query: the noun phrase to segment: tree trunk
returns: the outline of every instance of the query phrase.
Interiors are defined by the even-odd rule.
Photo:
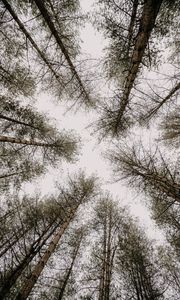
[[[72,260],[70,267],[67,273],[64,282],[63,280],[63,284],[60,291],[59,295],[57,299],[60,300],[62,300],[66,287],[68,283],[69,278],[71,274],[74,264],[77,255],[80,247],[81,241],[82,240],[80,240],[77,246],[74,254]]]
[[[50,243],[50,244],[44,254],[35,267],[30,276],[25,282],[22,288],[18,294],[16,298],[16,300],[26,300],[34,286],[40,275],[47,263],[49,259],[53,253],[56,247],[64,232],[74,217],[74,215],[77,209],[77,206],[76,209],[72,210],[71,214],[59,229],[58,231],[53,237]]]
[[[129,97],[135,80],[141,64],[143,56],[149,40],[150,36],[155,24],[156,18],[163,0],[146,0],[144,6],[142,16],[140,20],[139,30],[137,35],[135,44],[134,49],[132,55],[132,60],[125,83],[125,85],[123,95],[121,101],[121,108],[120,106],[117,122],[117,129],[129,101]]]
[[[105,295],[104,300],[109,300],[110,290],[110,285],[111,277],[110,279],[111,267],[111,238],[112,222],[112,214],[110,209],[108,216],[108,232],[107,243],[107,247],[106,264],[106,269],[105,286]]]
[[[13,143],[17,144],[28,145],[32,146],[45,147],[52,147],[52,144],[45,143],[34,140],[29,140],[17,138],[6,136],[0,136],[0,143],[3,142]]]
[[[56,41],[60,48],[68,64],[73,75],[74,75],[78,82],[81,90],[87,100],[90,101],[89,96],[79,76],[73,63],[72,62],[68,52],[62,41],[58,32],[55,27],[53,22],[52,21],[51,17],[48,12],[44,4],[44,1],[40,0],[34,0],[34,1],[36,4],[51,32],[54,37],[55,37]]]
[[[24,270],[32,260],[45,244],[45,243],[54,232],[57,228],[59,225],[59,223],[55,226],[47,236],[42,240],[42,239],[52,226],[55,223],[53,222],[45,229],[39,238],[35,241],[33,243],[27,255],[26,256],[21,262],[10,274],[6,279],[4,285],[1,287],[0,292],[0,300],[3,300],[9,292],[11,288],[22,273]]]
[[[102,268],[101,279],[100,277],[99,293],[98,300],[104,300],[104,296],[105,282],[106,266],[106,250],[107,244],[106,246],[107,240],[107,220],[105,216],[104,229],[104,233],[103,231],[104,236],[103,243],[103,253]]]
[[[5,7],[9,12],[15,21],[18,25],[19,27],[26,37],[30,42],[33,47],[37,52],[41,58],[45,63],[55,77],[62,86],[62,81],[59,80],[59,77],[55,71],[52,67],[51,63],[48,60],[45,55],[39,48],[29,33],[26,29],[23,24],[18,17],[15,12],[12,8],[10,4],[7,0],[2,0],[3,3]]]
[[[131,42],[133,34],[134,25],[136,20],[137,11],[139,0],[134,0],[133,2],[133,6],[131,15],[131,19],[130,24],[128,30],[128,34],[127,38],[128,42],[128,50],[127,52],[129,53]]]

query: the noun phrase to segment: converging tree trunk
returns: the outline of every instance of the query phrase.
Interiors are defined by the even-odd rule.
[[[63,281],[63,283],[58,296],[57,299],[58,300],[62,300],[64,295],[64,293],[66,289],[68,282],[72,272],[75,261],[78,254],[82,239],[82,237],[79,241],[77,246],[76,247],[73,255],[71,264],[67,272]]]
[[[68,51],[64,45],[60,36],[58,32],[55,27],[50,15],[49,14],[47,9],[46,9],[44,1],[40,0],[34,0],[37,6],[49,28],[56,41],[60,48],[69,66],[72,73],[75,77],[84,96],[85,96],[86,100],[90,101],[89,96],[76,69],[69,55]]]
[[[135,44],[132,55],[131,62],[130,66],[128,70],[128,74],[126,78],[122,96],[119,110],[117,118],[116,131],[117,133],[118,131],[118,127],[122,117],[129,102],[129,98],[134,82],[136,78],[141,65],[144,52],[146,48],[152,31],[155,25],[155,22],[161,5],[163,1],[164,0],[147,0],[144,5],[142,15],[140,20],[139,29],[136,39]]]
[[[48,60],[48,59],[44,53],[40,49],[30,34],[26,29],[23,24],[20,20],[15,12],[8,1],[6,0],[2,0],[3,3],[5,7],[9,12],[15,21],[18,25],[21,30],[26,37],[26,39],[28,39],[33,47],[37,52],[41,58],[44,62],[61,85],[62,85],[62,81],[59,80],[59,77],[55,70],[53,68],[51,64]]]
[[[50,224],[46,227],[46,228],[42,233],[40,237],[34,241],[25,257],[24,258],[17,266],[17,267],[13,269],[10,273],[5,279],[5,281],[0,290],[0,299],[3,300],[10,291],[11,288],[19,277],[20,277],[25,268],[26,268],[36,255],[39,252],[51,235],[52,235],[59,225],[59,223],[52,228],[49,233],[48,232],[54,223],[54,222]],[[48,234],[46,235],[47,232]]]
[[[55,234],[52,239],[47,249],[44,254],[35,267],[30,276],[25,282],[22,288],[18,294],[16,298],[16,300],[26,300],[34,286],[40,275],[47,263],[50,257],[53,253],[56,247],[64,232],[67,228],[74,217],[75,211],[76,213],[77,208],[73,210],[72,211],[70,215],[66,220]]]

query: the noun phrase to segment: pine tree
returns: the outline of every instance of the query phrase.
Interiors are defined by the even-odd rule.
[[[42,174],[48,164],[56,165],[59,160],[64,159],[67,161],[72,161],[77,152],[77,139],[72,134],[59,132],[56,128],[49,124],[49,120],[43,115],[34,110],[31,106],[22,106],[19,101],[13,101],[10,97],[1,96],[2,103],[0,119],[1,125],[1,131],[0,140],[1,148],[0,155],[1,173],[0,177],[1,185],[1,191],[7,190],[10,186],[10,183],[17,186],[20,186],[22,182],[31,180],[35,176]]]
[[[39,277],[47,263],[49,259],[55,250],[65,231],[74,218],[77,211],[80,205],[85,202],[89,200],[96,194],[95,180],[93,177],[89,178],[85,178],[84,174],[80,174],[74,181],[71,178],[69,181],[69,189],[61,190],[61,196],[67,203],[69,205],[68,210],[66,208],[66,216],[56,229],[52,234],[51,232],[49,245],[47,245],[46,249],[39,260],[35,265],[28,278],[22,286],[15,299],[27,299],[30,293]]]
[[[134,108],[131,103],[136,94],[135,88],[140,72],[142,72],[143,65],[148,66],[152,64],[153,59],[160,50],[156,48],[157,38],[167,36],[170,29],[176,33],[176,21],[171,23],[170,14],[174,15],[175,20],[179,11],[178,4],[175,0],[171,7],[171,2],[162,0],[158,1],[150,0],[144,2],[140,1],[122,1],[121,5],[116,1],[107,0],[99,1],[101,9],[100,13],[102,20],[98,21],[100,29],[105,31],[105,37],[109,37],[110,45],[108,48],[109,53],[107,57],[106,62],[110,76],[114,77],[118,83],[115,94],[110,103],[109,102],[102,107],[102,115],[97,123],[97,129],[101,131],[104,136],[109,135],[113,137],[126,133],[127,129],[134,123]],[[170,25],[168,29],[168,21]]]
[[[134,146],[133,148],[127,147],[123,149],[118,148],[110,153],[109,158],[114,167],[114,174],[118,180],[125,179],[129,186],[146,193],[149,197],[149,201],[147,204],[151,209],[153,217],[157,223],[163,228],[164,228],[169,240],[178,252],[179,250],[179,218],[177,210],[180,200],[179,174],[177,170],[178,166],[169,161],[165,160],[160,151],[158,153],[157,149],[153,154],[143,149]]]
[[[36,24],[41,26],[41,36],[42,42],[40,47],[32,35],[32,33],[28,30],[27,25],[20,20],[25,15],[27,19],[27,5],[26,0],[24,4],[20,3],[20,8],[18,2],[14,8],[9,1],[3,0],[4,7],[12,17],[16,27],[20,29],[23,40],[24,39],[30,43],[30,48],[33,48],[32,55],[36,61],[35,71],[38,77],[41,77],[41,82],[45,84],[48,90],[51,89],[53,93],[54,93],[62,98],[62,92],[67,99],[67,94],[71,100],[71,98],[79,100],[81,99],[81,103],[91,107],[92,101],[90,98],[88,88],[81,78],[77,70],[74,60],[77,53],[77,30],[75,31],[69,20],[74,21],[74,26],[84,18],[80,14],[78,15],[79,6],[78,1],[73,1],[61,3],[57,1],[46,1],[45,3],[42,1],[34,1],[31,5],[32,20],[37,23]],[[31,25],[30,30],[37,32]],[[38,14],[38,19],[35,18]],[[40,63],[37,65],[37,60]],[[47,38],[48,43],[45,42]]]
[[[125,297],[128,299],[134,298],[132,299],[143,300],[164,299],[164,289],[163,282],[161,276],[160,269],[157,264],[156,257],[152,244],[147,238],[141,229],[139,229],[136,223],[129,220],[124,226],[124,230],[123,235],[119,235],[119,240],[117,252],[117,267],[119,271],[119,275],[123,282],[124,288]]]

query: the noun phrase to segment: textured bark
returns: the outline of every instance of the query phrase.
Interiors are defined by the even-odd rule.
[[[20,263],[10,274],[6,279],[4,285],[1,287],[0,292],[0,299],[3,300],[9,292],[11,288],[22,273],[24,270],[29,264],[45,244],[48,239],[52,235],[59,225],[59,223],[52,229],[50,233],[46,236],[44,235],[47,233],[52,226],[53,224],[51,223],[43,232],[39,238],[32,244],[30,249],[26,256]],[[45,236],[45,237],[42,241],[42,239]]]
[[[135,80],[141,65],[143,56],[146,48],[147,47],[150,36],[155,24],[156,18],[163,0],[147,0],[144,5],[142,16],[140,20],[139,30],[137,35],[135,44],[132,55],[132,59],[129,70],[128,69],[128,74],[126,78],[123,94],[121,100],[121,106],[119,110],[117,121],[117,126],[116,131],[118,127],[127,105],[129,102],[129,97]]]
[[[50,30],[61,50],[68,64],[73,75],[74,75],[78,82],[80,88],[86,99],[90,101],[89,96],[81,80],[71,59],[67,49],[66,48],[63,43],[58,32],[55,27],[50,15],[49,14],[44,4],[44,1],[40,0],[34,0],[40,12],[48,26]]]
[[[33,39],[30,34],[26,29],[23,24],[18,17],[8,1],[6,0],[2,0],[3,3],[5,7],[9,12],[15,21],[18,25],[19,27],[26,37],[30,42],[33,47],[37,52],[41,58],[44,62],[61,85],[62,85],[62,83],[59,79],[59,77],[58,75],[52,67],[52,66],[48,60],[45,55],[40,49]]]
[[[59,229],[55,234],[52,239],[47,249],[44,254],[35,267],[30,276],[25,282],[22,288],[18,294],[16,298],[16,300],[23,300],[27,299],[30,293],[39,277],[41,273],[46,265],[48,261],[55,249],[64,232],[74,217],[75,211],[76,213],[77,207],[74,211],[73,209],[70,215]]]

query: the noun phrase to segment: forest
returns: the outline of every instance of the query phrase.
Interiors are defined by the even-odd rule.
[[[8,0],[0,0],[0,205],[0,300],[173,300],[180,300],[180,159],[179,155],[180,137],[180,109],[178,99],[180,87],[180,37],[178,31],[180,27],[180,0]],[[138,212],[137,203],[144,208]]]

